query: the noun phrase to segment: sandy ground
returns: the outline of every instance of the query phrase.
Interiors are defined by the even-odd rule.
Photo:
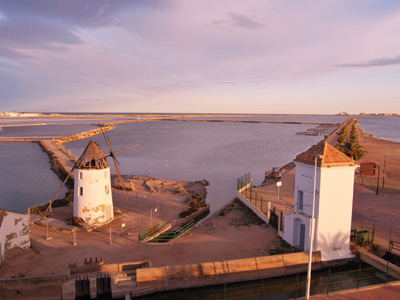
[[[360,129],[359,134],[359,141],[365,151],[365,156],[358,162],[374,162],[380,164],[381,168],[379,187],[379,194],[376,196],[377,176],[364,176],[362,186],[360,176],[356,174],[355,182],[352,223],[359,229],[365,229],[372,232],[374,225],[376,230],[375,241],[388,248],[388,241],[390,237],[390,228],[392,228],[392,240],[400,241],[400,186],[399,182],[400,174],[400,144],[398,143],[376,139],[372,135],[365,133]],[[276,180],[272,179],[268,181],[264,187],[260,187],[253,189],[264,199],[268,199],[277,209],[288,212],[294,203],[294,186],[295,168],[283,174],[282,185],[280,188],[280,196],[278,199],[278,191],[276,185]],[[382,188],[383,178],[384,160],[386,154],[385,185],[384,189]]]
[[[79,228],[76,233],[77,245],[73,245],[73,233],[55,228],[50,228],[48,233],[52,240],[47,240],[46,226],[32,225],[30,234],[32,243],[31,249],[21,252],[17,256],[7,259],[0,270],[1,278],[47,275],[68,273],[69,263],[76,263],[82,266],[85,259],[103,258],[105,263],[114,263],[136,261],[148,261],[154,266],[173,265],[251,257],[269,254],[269,251],[280,248],[281,242],[274,230],[254,216],[248,209],[238,202],[233,202],[221,211],[201,222],[192,231],[175,241],[163,244],[144,243],[138,242],[138,232],[153,223],[168,222],[178,218],[179,213],[188,208],[187,197],[195,192],[201,193],[205,191],[203,184],[199,183],[169,181],[165,180],[157,180],[158,192],[151,193],[142,186],[137,186],[135,191],[129,191],[129,203],[121,190],[113,190],[115,206],[122,211],[123,216],[104,226],[89,232]],[[52,216],[64,220],[72,216],[72,206],[68,208],[54,208]],[[173,192],[179,188],[186,191],[178,195]],[[110,246],[110,226],[112,233]]]
[[[128,192],[130,201],[126,201],[122,191],[113,190],[115,205],[123,215],[110,224],[89,232],[81,229],[76,230],[77,246],[73,246],[73,233],[50,227],[49,234],[52,240],[46,240],[46,227],[32,224],[31,231],[32,248],[6,260],[0,270],[0,278],[34,276],[67,273],[69,263],[83,264],[85,258],[102,258],[107,263],[113,263],[135,261],[149,261],[152,266],[174,265],[210,261],[217,261],[266,255],[279,249],[282,245],[274,230],[264,224],[259,224],[245,207],[234,201],[221,211],[201,222],[190,232],[176,241],[164,244],[138,243],[138,232],[152,223],[163,221],[168,223],[177,218],[180,212],[189,208],[185,198],[195,192],[201,193],[204,189],[203,184],[181,183],[161,180],[153,184],[158,190],[151,192],[143,186],[137,185],[135,190]],[[400,186],[396,181],[400,176],[400,144],[376,139],[370,135],[359,132],[359,141],[367,152],[362,161],[372,161],[380,163],[383,171],[384,155],[386,154],[385,190],[376,196],[376,177],[370,179],[364,178],[362,187],[356,183],[353,208],[353,223],[359,227],[371,227],[375,221],[378,236],[383,239],[388,236],[390,225],[394,228],[393,236],[400,242]],[[275,205],[287,210],[293,203],[294,169],[284,174],[279,198],[274,180],[262,188],[257,188],[257,192],[264,195],[265,199],[270,199]],[[55,209],[53,217],[58,217],[64,220],[72,214],[72,207],[68,209]],[[186,191],[180,194],[173,193],[181,186]],[[110,246],[110,226],[112,234],[112,243]]]

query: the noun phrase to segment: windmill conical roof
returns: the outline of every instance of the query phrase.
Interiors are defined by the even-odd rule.
[[[101,169],[108,168],[107,155],[93,139],[90,140],[90,141],[83,152],[81,156],[78,160],[76,164],[76,168],[81,169]]]
[[[311,148],[304,152],[298,155],[295,160],[297,162],[314,165],[315,163],[315,155],[321,155],[322,159],[317,159],[317,165],[321,167],[336,166],[341,166],[350,165],[355,166],[356,162],[352,159],[325,141],[323,141],[311,147]]]

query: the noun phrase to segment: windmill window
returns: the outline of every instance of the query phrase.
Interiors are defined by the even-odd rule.
[[[79,195],[82,196],[83,196],[83,187],[79,187]]]
[[[104,174],[104,178],[107,179],[107,172],[105,170]]]
[[[107,196],[110,192],[110,188],[109,185],[106,185],[105,188],[105,193]]]
[[[80,179],[84,178],[83,177],[83,175],[81,171],[79,174]]]

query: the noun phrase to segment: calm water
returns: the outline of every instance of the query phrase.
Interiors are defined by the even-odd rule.
[[[265,171],[275,166],[281,166],[293,160],[295,156],[319,141],[321,137],[296,135],[295,133],[313,127],[312,125],[266,124],[184,122],[167,122],[156,121],[152,122],[118,124],[115,130],[109,132],[114,151],[142,142],[140,146],[119,154],[120,169],[123,174],[148,174],[161,178],[180,180],[195,180],[208,179],[212,183],[208,188],[208,198],[212,211],[216,211],[235,196],[236,178],[250,171],[257,184],[261,182]],[[1,208],[19,211],[26,211],[27,207],[50,201],[61,183],[50,169],[48,158],[37,145],[21,143],[0,143],[0,160],[3,166],[0,170]],[[87,120],[83,119],[45,119],[49,125],[41,126],[4,128],[0,132],[0,136],[10,136],[63,135],[75,133],[93,128],[94,123],[108,118]],[[252,116],[250,120],[269,121],[291,121],[340,123],[347,118],[336,116]],[[81,154],[88,140],[81,140],[64,145],[77,156]],[[94,137],[107,153],[108,151],[103,136]],[[13,124],[11,119],[1,120],[0,124]],[[41,119],[23,120],[28,123],[41,122]],[[249,118],[232,116],[227,118],[249,120]],[[388,121],[392,118],[382,118]],[[364,126],[363,119],[360,126]],[[18,119],[14,122],[23,122]],[[47,194],[42,191],[49,190]],[[53,180],[47,179],[53,176]]]
[[[366,132],[373,134],[377,138],[398,142],[400,142],[400,117],[360,117],[360,127]]]
[[[294,133],[308,129],[311,125],[262,124],[191,122],[179,122],[155,121],[153,122],[118,124],[115,130],[109,132],[114,152],[140,142],[140,146],[122,153],[117,157],[120,163],[119,167],[122,174],[148,174],[156,177],[168,179],[193,181],[206,179],[210,181],[207,200],[211,205],[211,211],[218,210],[235,196],[236,178],[247,172],[251,171],[256,184],[261,183],[265,171],[275,166],[281,166],[291,161],[298,154],[319,141],[321,137],[298,136]],[[76,155],[80,155],[89,140],[80,140],[64,145]],[[104,139],[100,134],[94,138],[103,149],[107,149]]]
[[[274,278],[270,278],[231,284],[189,289],[184,289],[167,292],[163,292],[142,297],[141,299],[170,299],[213,300],[217,299],[236,300],[254,300],[265,299],[272,300],[299,299],[305,295],[306,278],[307,276],[304,272],[303,274]],[[352,289],[385,283],[386,279],[389,283],[395,279],[376,269],[366,264],[361,264],[361,272],[358,264],[354,264],[349,266],[340,267],[312,272],[310,295],[321,295],[338,291]],[[191,282],[188,282],[189,287]]]
[[[18,212],[26,212],[28,207],[48,202],[52,199],[56,191],[61,185],[60,181],[53,171],[50,170],[50,165],[48,157],[36,143],[10,143],[0,142],[0,160],[1,164],[0,175],[0,208]],[[63,196],[67,190],[64,188],[59,196]]]

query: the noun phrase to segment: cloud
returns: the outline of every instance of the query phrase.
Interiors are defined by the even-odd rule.
[[[390,58],[381,58],[372,60],[362,63],[351,63],[335,65],[335,67],[352,67],[356,68],[373,67],[396,65],[400,64],[400,56],[396,56],[398,57]]]
[[[218,20],[214,20],[210,25],[211,26],[220,29],[230,28],[234,27],[238,27],[247,29],[254,30],[260,29],[266,27],[263,23],[256,21],[254,16],[249,16],[242,14],[236,13],[232,13],[232,12],[227,14],[227,16],[223,19]]]
[[[170,0],[148,0],[144,1],[140,0],[69,0],[20,0],[16,1],[12,0],[5,0],[0,3],[0,9],[5,17],[21,17],[25,18],[33,15],[42,18],[51,19],[61,21],[65,24],[92,26],[103,26],[112,22],[119,11],[123,11],[130,8],[137,9],[165,9],[172,5]]]

